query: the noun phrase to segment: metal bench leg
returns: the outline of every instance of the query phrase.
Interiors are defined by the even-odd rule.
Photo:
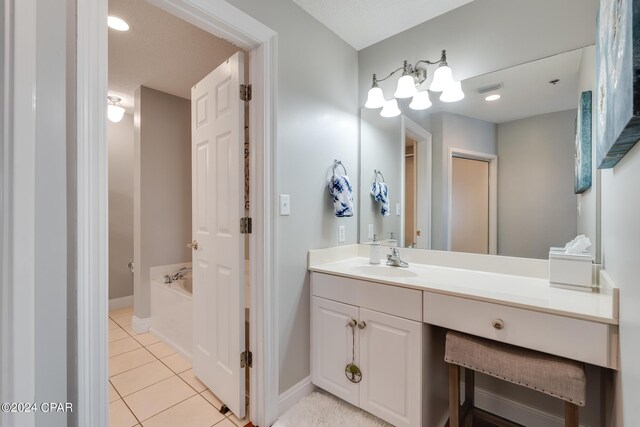
[[[460,391],[460,371],[458,365],[449,364],[449,427],[460,427],[459,411]]]

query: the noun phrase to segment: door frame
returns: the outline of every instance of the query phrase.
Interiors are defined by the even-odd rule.
[[[78,425],[107,426],[107,333],[108,251],[106,109],[107,83],[107,28],[108,0],[77,0],[76,88],[77,116],[77,301]],[[276,219],[274,207],[276,188],[276,159],[277,33],[224,0],[147,0],[152,4],[216,36],[224,39],[250,52],[250,72],[253,94],[249,120],[253,143],[250,164],[250,175],[255,183],[250,194],[250,215],[254,218],[250,246],[251,304],[250,345],[254,355],[251,379],[250,418],[255,424],[270,425],[278,415],[278,371],[276,268]],[[255,278],[263,278],[265,283],[256,283]]]
[[[475,160],[484,161],[489,163],[489,255],[497,255],[497,200],[498,156],[494,154],[485,153],[453,147],[450,147],[448,151],[447,164],[448,162],[447,193],[447,203],[448,207],[447,216],[447,250],[451,251],[451,237],[452,231],[451,227],[452,221],[452,177],[453,157]]]
[[[403,150],[401,171],[403,184],[401,200],[402,211],[401,222],[402,237],[401,246],[405,246],[405,190],[406,186],[405,179],[405,167],[406,163],[404,155],[405,151],[406,137],[408,136],[416,141],[416,151],[414,154],[414,167],[416,175],[416,200],[428,200],[428,208],[424,211],[420,209],[419,203],[416,203],[416,210],[415,214],[416,222],[416,229],[428,229],[428,238],[421,236],[421,241],[426,244],[418,247],[421,249],[431,249],[432,243],[432,185],[433,181],[432,176],[432,137],[431,133],[405,115],[401,115],[402,142]],[[420,185],[424,182],[428,182],[428,185]],[[419,219],[424,218],[424,223]],[[418,165],[426,165],[423,167]]]

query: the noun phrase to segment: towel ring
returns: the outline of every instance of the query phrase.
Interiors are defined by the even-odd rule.
[[[379,175],[381,179],[380,183],[381,182],[385,182],[385,179],[383,175],[380,170],[374,169],[374,177],[373,181],[376,182],[377,182],[378,178]]]
[[[333,163],[333,173],[334,177],[336,174],[336,170],[340,165],[344,171],[344,175],[348,175],[346,168],[341,161],[340,161],[336,159]]]

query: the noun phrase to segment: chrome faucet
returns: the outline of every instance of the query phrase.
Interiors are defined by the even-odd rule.
[[[171,283],[184,277],[185,274],[192,271],[192,267],[183,267],[171,274],[168,274],[164,275],[164,283]]]
[[[390,266],[398,267],[402,267],[404,268],[409,267],[409,264],[401,259],[400,257],[399,250],[395,247],[390,247],[391,253],[387,255],[387,265]]]

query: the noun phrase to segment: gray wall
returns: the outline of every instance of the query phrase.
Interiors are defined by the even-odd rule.
[[[156,266],[188,262],[192,260],[191,251],[185,245],[191,241],[191,142],[190,101],[142,86],[136,90],[135,98],[134,139],[134,261],[135,265],[134,284],[134,314],[140,318],[150,317],[150,283],[149,268]]]
[[[498,145],[498,253],[502,255],[547,259],[550,246],[562,246],[577,235],[576,197],[574,191],[574,149],[576,109],[535,116],[498,125],[497,139]]]
[[[433,168],[432,172],[433,178],[432,189],[433,193],[432,226],[432,250],[447,250],[448,239],[449,190],[448,186],[449,164],[449,148],[456,148],[488,154],[497,154],[496,139],[496,124],[460,115],[448,113],[438,113],[431,116],[430,125],[432,137]]]
[[[116,124],[108,120],[107,129],[107,135],[109,159],[109,201],[109,299],[119,298],[133,295],[133,276],[126,264],[133,261],[133,182],[134,160],[134,130],[132,114],[125,114],[122,120]]]
[[[396,203],[401,203],[403,193],[404,181],[402,170],[404,158],[404,143],[402,139],[403,130],[400,116],[392,118],[384,118],[379,115],[379,110],[361,109],[361,128],[360,195],[359,220],[360,224],[359,235],[361,244],[370,241],[368,237],[368,227],[371,223],[379,241],[389,239],[392,231],[400,244],[403,231],[401,227],[401,220],[402,216],[396,215]],[[383,217],[381,213],[382,205],[374,200],[370,193],[374,169],[381,170],[388,188],[390,203],[390,215]]]
[[[631,426],[637,424],[638,408],[638,396],[640,396],[640,367],[638,363],[640,355],[640,319],[638,307],[640,307],[640,287],[638,269],[638,263],[640,259],[640,222],[637,217],[640,207],[640,143],[636,145],[613,169],[602,170],[602,252],[604,267],[620,289],[620,370],[614,376],[611,393],[607,402],[613,405],[606,413],[611,415],[612,421],[609,425],[622,426],[625,420],[624,425]]]
[[[310,310],[309,277],[306,267],[307,250],[316,248],[338,245],[337,226],[344,225],[346,229],[346,244],[357,243],[357,214],[350,218],[337,218],[333,215],[332,206],[326,187],[327,172],[335,158],[342,160],[350,174],[354,187],[358,189],[358,138],[359,118],[357,102],[357,52],[337,36],[289,0],[256,1],[252,0],[230,0],[233,4],[271,28],[278,33],[278,62],[277,187],[277,193],[291,194],[291,216],[277,218],[277,254],[278,336],[280,364],[280,391],[283,392],[310,374]]]
[[[599,0],[565,0],[560,2],[553,0],[520,1],[506,0],[476,0],[465,5],[359,51],[359,105],[363,106],[371,83],[372,74],[376,72],[380,78],[400,66],[405,58],[414,64],[418,59],[439,59],[441,49],[447,49],[449,62],[456,80],[465,79],[595,43],[594,25]],[[388,100],[392,96],[396,79],[390,79],[380,84]],[[569,32],[567,22],[571,23]]]

